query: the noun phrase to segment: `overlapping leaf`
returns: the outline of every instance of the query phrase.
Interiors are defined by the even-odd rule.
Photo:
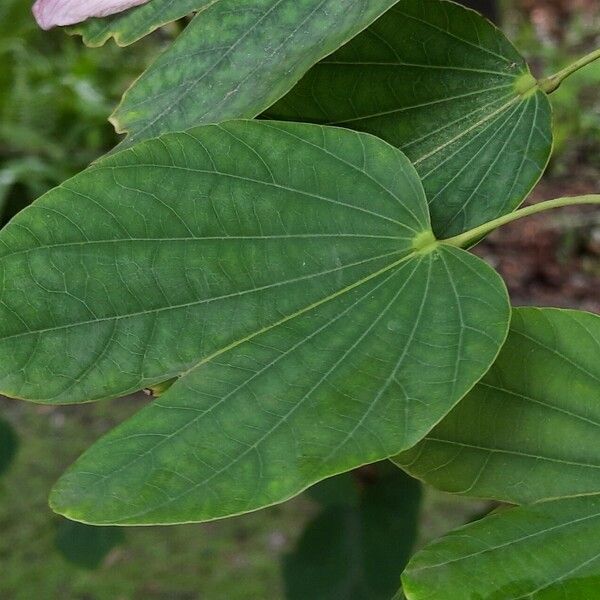
[[[323,511],[308,524],[294,552],[285,557],[284,577],[287,600],[314,598],[321,600],[389,600],[397,590],[399,575],[407,562],[416,539],[420,497],[419,483],[400,472],[388,471],[384,465],[376,465],[375,472],[359,483],[361,489],[349,495],[350,499],[358,496],[354,504],[347,497],[340,502],[329,501]],[[356,474],[345,474],[324,482],[330,488],[339,486],[338,500],[351,484],[356,488],[358,479]]]
[[[18,215],[0,234],[2,280],[0,381],[7,394],[47,402],[76,402],[123,394],[183,373],[203,357],[278,323],[395,263],[412,256],[414,239],[428,233],[429,222],[422,189],[407,158],[377,139],[331,128],[239,122],[155,140],[103,162],[60,186]]]
[[[589,313],[552,309],[521,308],[514,311],[509,337],[493,367],[469,394],[420,444],[396,458],[396,462],[412,474],[445,491],[520,503],[584,493],[600,493],[600,317]]]
[[[132,44],[161,26],[169,23],[192,13],[202,11],[212,4],[223,0],[151,0],[148,4],[130,10],[125,13],[104,19],[92,19],[69,29],[73,33],[80,34],[86,45],[94,47],[101,46],[112,37],[118,45],[125,46]]]
[[[497,274],[479,258],[432,239],[424,194],[414,169],[400,151],[371,136],[335,128],[247,121],[206,127],[149,141],[105,160],[51,192],[15,218],[0,235],[2,283],[0,291],[0,391],[41,402],[78,402],[123,394],[172,377],[179,378],[165,394],[93,447],[60,482],[52,497],[55,508],[71,518],[98,523],[135,523],[197,521],[243,512],[286,499],[322,478],[390,456],[415,444],[457,403],[494,361],[508,329],[509,310],[505,288]]]
[[[557,500],[501,511],[473,524],[459,529],[432,543],[411,560],[403,577],[404,592],[408,600],[522,600],[596,599],[600,585],[600,495],[589,495]]]
[[[252,118],[259,114],[289,90],[311,66],[354,36],[396,2],[396,0],[351,0],[341,3],[337,0],[221,0],[211,4],[193,19],[171,47],[151,65],[126,93],[111,119],[119,132],[128,133],[125,145],[169,131],[177,131],[205,123],[213,123],[235,118]]]
[[[359,36],[310,70],[294,89],[267,112],[270,118],[310,121],[333,124],[373,133],[402,149],[416,166],[428,196],[434,232],[441,238],[457,234],[512,210],[524,199],[543,171],[551,151],[550,107],[546,95],[538,89],[524,60],[500,31],[478,14],[455,3],[439,0],[401,0]]]

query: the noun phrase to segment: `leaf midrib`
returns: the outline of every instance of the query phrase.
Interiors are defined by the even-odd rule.
[[[584,463],[557,458],[546,455],[541,455],[506,449],[495,447],[495,448],[483,446],[472,443],[433,437],[434,436],[426,436],[423,441],[427,441],[470,449],[493,454],[503,454],[512,455],[529,459],[540,460],[562,464],[593,469],[600,469],[600,464],[596,464]]]
[[[573,367],[599,383],[600,383],[600,377],[589,371],[574,361],[568,356],[557,350],[548,346],[541,341],[528,335],[521,331],[515,329],[511,332],[528,340],[537,346],[544,349],[546,351],[557,356],[561,359],[568,363]]]
[[[42,250],[99,245],[139,243],[145,243],[149,242],[155,244],[159,243],[221,241],[251,241],[274,240],[317,239],[342,239],[351,238],[404,241],[412,239],[407,237],[366,234],[338,233],[324,234],[320,233],[306,233],[306,234],[238,236],[198,236],[166,237],[156,238],[150,237],[112,238],[71,242],[65,242],[53,244],[45,244],[16,251],[0,256],[0,261],[17,256],[25,255]]]
[[[34,329],[0,338],[1,342],[29,335],[44,333],[51,331],[67,329],[79,326],[134,317],[193,306],[245,295],[270,289],[326,275],[398,254],[406,250],[398,250],[393,252],[387,253],[331,269],[305,275],[300,277],[256,287],[224,295],[201,299],[196,301],[160,307],[152,309],[123,314],[106,316],[42,329]],[[373,273],[312,304],[291,316],[286,318],[286,321],[294,316],[328,301],[359,286],[382,273],[413,257],[416,252],[409,252],[408,254]],[[57,294],[63,293],[57,290]]]
[[[460,42],[475,48],[500,60],[508,64],[512,64],[508,58],[480,45],[460,37],[446,29],[437,26],[430,22],[426,21],[408,13],[404,12],[397,6],[396,9],[392,9],[396,12],[407,18],[417,22],[429,28],[440,32]],[[474,10],[470,9],[473,13],[478,14]]]
[[[488,547],[482,550],[464,555],[444,562],[410,568],[409,574],[412,573],[446,566],[450,564],[462,561],[507,547],[557,530],[591,520],[595,519],[600,517],[600,512],[599,512],[555,525],[518,538],[514,538],[503,543]],[[495,515],[498,517],[502,515]]]
[[[157,510],[205,485],[228,470],[251,452],[255,450],[294,413],[299,409],[310,396],[360,343],[364,340],[397,299],[402,290],[407,286],[423,258],[421,258],[409,276],[396,293],[393,298],[369,326],[307,393],[295,404],[269,429],[256,441],[228,463],[199,482],[195,483],[177,496],[150,508],[128,515],[125,520],[128,521]],[[206,411],[193,418],[173,432],[164,437],[150,448],[116,470],[104,475],[93,484],[95,486],[132,465],[178,435],[224,403],[234,394],[245,387],[248,383],[261,375],[282,359],[330,326],[374,292],[371,290],[342,312],[333,320],[322,325],[280,355],[251,376],[221,398]],[[181,375],[182,377],[202,365],[212,360],[217,355],[229,350],[228,348],[202,361]],[[389,281],[396,274],[392,272],[376,289]],[[112,442],[119,443],[128,438],[121,438]],[[156,401],[156,405],[161,408],[160,401]],[[313,470],[318,473],[318,466]],[[384,384],[382,389],[388,386]]]
[[[447,188],[452,183],[465,171],[492,142],[495,142],[500,133],[507,131],[506,124],[510,122],[515,116],[520,107],[522,109],[518,117],[515,121],[509,134],[504,141],[496,157],[488,166],[485,172],[478,183],[471,191],[460,207],[458,207],[452,215],[449,214],[443,229],[440,234],[445,236],[460,216],[471,203],[479,190],[497,164],[513,137],[519,126],[528,106],[528,101],[522,102],[522,108],[518,103],[511,112],[507,107],[508,115],[498,128],[496,132],[493,132],[477,151],[475,154],[456,174],[430,201],[430,207],[436,201]],[[493,120],[483,131],[487,131],[497,121]],[[440,165],[439,164],[426,175],[428,176],[433,172],[438,169]]]
[[[516,79],[524,73],[516,73],[518,74],[504,72],[450,65],[444,65],[420,63],[412,63],[395,60],[389,61],[376,61],[336,60],[325,60],[320,61],[317,66],[325,65],[348,66],[359,66],[404,67],[430,69],[444,70],[466,72],[470,72],[494,75]]]
[[[421,162],[430,158],[444,149],[473,132],[481,126],[489,122],[484,129],[479,132],[473,139],[476,139],[485,132],[497,122],[505,112],[508,112],[511,107],[516,104],[513,112],[509,113],[508,121],[518,109],[518,105],[520,98],[517,96],[511,97],[509,100],[498,108],[483,117],[453,137],[445,141],[444,143],[437,146],[425,154],[417,158],[412,161],[416,169]],[[422,181],[428,177],[438,168],[464,149],[461,147],[443,161],[434,166],[431,170],[421,176]]]
[[[395,225],[408,230],[416,234],[420,233],[404,223],[392,218],[364,208],[304,190],[285,186],[272,182],[246,177],[238,176],[234,174],[213,170],[192,168],[175,165],[144,163],[114,166],[106,165],[100,165],[92,167],[92,172],[104,170],[114,171],[145,168],[156,169],[172,169],[196,174],[213,175],[257,184],[275,188],[284,191],[294,193],[330,203],[345,208],[365,213],[377,218],[391,222]],[[99,204],[94,198],[69,187],[62,183],[59,187],[77,195],[92,201],[103,209],[108,210],[104,206]],[[402,204],[401,200],[380,184],[381,188],[402,206],[406,211],[411,212],[406,205]],[[116,216],[108,214],[117,221]],[[365,172],[355,167],[360,172],[365,174]],[[143,193],[143,189],[135,191]]]
[[[552,404],[532,397],[517,391],[509,389],[505,387],[493,385],[485,381],[480,381],[477,386],[489,388],[526,401],[537,404],[550,409],[590,424],[600,428],[600,422],[589,418],[583,415],[570,411],[565,408],[558,406]]]
[[[338,444],[324,457],[320,461],[319,467],[331,459],[354,435],[359,428],[362,427],[367,418],[377,406],[383,395],[393,381],[397,381],[396,376],[408,354],[409,349],[421,322],[424,305],[423,301],[419,307],[418,312],[403,350],[388,377],[382,385],[361,417],[352,428]],[[431,279],[432,261],[429,259],[427,277],[423,297],[428,296]],[[402,286],[392,301],[395,302],[399,294],[410,281],[414,271]],[[405,421],[405,432],[408,427],[408,421]],[[444,257],[440,255],[441,260],[445,262]],[[385,310],[387,311],[392,303],[390,303]],[[415,272],[420,263],[420,261],[415,268]]]
[[[502,84],[504,85],[483,89],[477,90],[463,94],[445,97],[434,100],[388,110],[335,121],[328,121],[327,125],[343,125],[349,123],[381,117],[408,111],[419,108],[424,108],[432,106],[466,98],[488,92],[509,88],[513,84]]]
[[[420,137],[416,137],[410,141],[402,144],[399,148],[407,154],[408,148],[422,143],[429,138],[454,127],[463,121],[471,121],[474,116],[493,107],[493,106],[501,103],[509,99],[513,100],[513,94],[510,93],[499,97],[489,103],[479,106],[471,112],[463,113],[460,117],[426,133]],[[483,119],[487,118],[487,114]]]
[[[536,598],[538,593],[547,589],[562,581],[567,577],[573,574],[600,558],[600,552],[563,573],[549,582],[543,584],[534,590],[527,592],[523,595],[516,598],[513,600],[529,600],[533,598]]]
[[[135,139],[139,138],[145,132],[166,116],[170,114],[197,86],[203,79],[214,71],[250,34],[254,30],[278,8],[284,0],[277,0],[250,28],[227,49],[209,69],[196,78],[190,81],[182,82],[177,88],[184,88],[182,93],[177,89],[177,101],[171,103],[153,119],[140,129],[128,135],[127,141],[129,144]],[[321,0],[292,31],[285,40],[276,47],[270,55],[273,56],[293,37],[297,34],[300,29],[321,10],[328,0]],[[261,66],[257,65],[237,84],[238,88],[248,80]],[[216,107],[211,105],[203,114],[198,117],[199,122]],[[232,93],[228,93],[216,106],[219,106],[229,98]],[[114,120],[118,123],[118,112],[121,107],[120,105],[113,115]],[[260,110],[251,115],[244,115],[254,117],[261,112]],[[129,133],[130,129],[124,131]],[[353,4],[359,1],[355,0]]]
[[[165,436],[153,446],[112,472],[102,476],[91,485],[95,486],[118,473],[128,468],[169,441],[219,407],[231,397],[300,347],[331,326],[371,295],[375,290],[370,290],[331,320],[325,323],[300,340],[235,387],[221,398],[207,410],[197,415],[169,434]],[[406,287],[419,266],[419,262],[391,300],[376,318],[358,338],[308,392],[282,416],[278,419],[276,423],[253,444],[245,448],[243,452],[220,469],[201,481],[195,483],[194,488],[207,484],[214,478],[226,471],[255,449],[298,409],[302,406],[305,401],[364,339],[372,330],[397,299],[402,290]],[[162,504],[128,516],[127,520],[138,517],[160,508]],[[227,351],[223,350],[202,361],[182,375],[189,373],[194,369],[214,359],[216,355]],[[377,289],[387,283],[396,273],[392,273],[374,288]],[[163,406],[158,399],[154,404],[159,408],[178,408],[169,406]],[[121,443],[131,436],[110,441],[112,443]],[[170,497],[168,503],[174,500]],[[189,489],[183,493],[188,493]]]

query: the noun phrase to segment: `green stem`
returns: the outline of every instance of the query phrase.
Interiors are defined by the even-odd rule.
[[[539,88],[548,94],[552,93],[559,87],[563,80],[578,70],[587,65],[600,58],[600,48],[591,52],[555,74],[539,81]]]
[[[575,197],[567,197],[546,201],[520,209],[492,220],[461,234],[439,241],[442,243],[463,248],[472,244],[487,234],[499,227],[524,217],[536,214],[548,210],[561,207],[588,204],[595,204],[600,205],[600,194]]]

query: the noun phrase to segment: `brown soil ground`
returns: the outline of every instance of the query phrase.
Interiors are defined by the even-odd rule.
[[[474,249],[475,253],[484,258],[497,269],[506,281],[513,304],[576,308],[600,313],[600,214],[596,207],[575,207],[559,209],[517,221],[496,231]],[[543,179],[525,204],[531,204],[556,197],[598,193],[598,176],[591,174],[575,181],[567,179]]]

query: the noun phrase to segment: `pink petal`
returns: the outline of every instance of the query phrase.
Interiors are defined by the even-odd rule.
[[[71,25],[85,20],[90,17],[102,17],[123,11],[129,8],[143,4],[150,0],[37,0],[33,7],[33,13],[40,27],[46,30],[56,26]]]

